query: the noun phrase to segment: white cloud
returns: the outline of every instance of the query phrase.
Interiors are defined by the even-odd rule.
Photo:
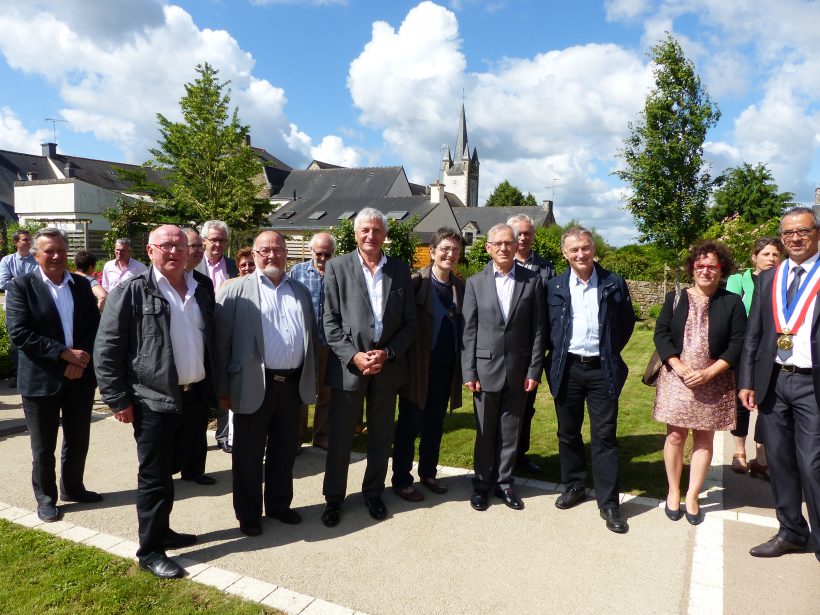
[[[356,167],[361,165],[361,154],[353,147],[345,146],[343,141],[340,137],[333,135],[329,135],[324,137],[321,143],[317,146],[311,148],[311,155],[313,159],[337,165],[348,167]]]
[[[648,0],[607,0],[605,4],[606,19],[610,21],[631,20],[644,13],[647,8]]]
[[[0,149],[3,149],[37,155],[41,153],[41,143],[51,140],[51,133],[46,129],[40,129],[33,132],[28,131],[10,107],[0,107]]]

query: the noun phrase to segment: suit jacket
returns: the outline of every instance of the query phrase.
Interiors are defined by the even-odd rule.
[[[548,260],[542,257],[533,250],[531,253],[531,261],[527,263],[518,263],[523,266],[537,272],[541,277],[544,285],[555,276],[555,270],[553,264]]]
[[[746,315],[744,306],[739,295],[719,288],[709,301],[708,313],[709,319],[708,336],[709,354],[712,359],[721,359],[735,367],[739,361],[746,327]],[[654,342],[660,358],[664,362],[674,356],[679,356],[683,349],[683,338],[689,311],[689,293],[683,288],[678,304],[673,313],[674,291],[667,293],[663,307],[656,323]]]
[[[396,357],[386,362],[377,377],[397,388],[407,381],[407,361],[405,355],[416,333],[416,309],[409,267],[401,260],[389,256],[381,271],[384,298],[383,331],[377,344],[373,343],[374,317],[357,249],[327,262],[324,278],[325,294],[323,322],[326,339],[335,356],[328,356],[325,383],[330,387],[347,391],[364,390],[373,376],[364,376],[352,362],[354,354],[375,349],[389,349]]]
[[[438,301],[434,290],[431,290],[431,265],[412,275],[415,299],[418,332],[407,353],[409,381],[398,391],[401,395],[423,409],[426,405],[428,386],[428,377],[434,321],[433,310],[433,301]],[[455,305],[456,333],[460,345],[460,339],[463,328],[463,319],[461,311],[463,305],[465,282],[451,274],[453,299]],[[451,385],[450,400],[451,409],[462,407],[462,392],[461,363],[457,357]]]
[[[596,263],[594,267],[598,277],[599,350],[603,375],[607,383],[609,399],[617,399],[627,378],[628,369],[620,354],[630,338],[634,329],[635,317],[628,288],[622,277],[607,270]],[[572,332],[572,308],[569,284],[570,272],[569,267],[565,272],[549,281],[547,285],[547,322],[549,330],[548,348],[549,352],[545,363],[552,396],[557,397],[561,389]]]
[[[231,281],[223,285],[218,293],[215,320],[217,391],[220,396],[230,395],[233,412],[240,414],[252,414],[260,408],[264,400],[266,387],[264,357],[264,339],[258,276],[254,273]],[[316,370],[318,362],[318,334],[311,295],[307,288],[298,281],[287,278],[302,311],[304,330],[303,340],[305,351],[299,385],[300,397],[305,404],[316,403]]]
[[[753,296],[738,372],[738,389],[751,389],[755,391],[755,398],[758,405],[762,404],[773,385],[772,378],[777,351],[776,342],[779,335],[776,331],[772,303],[772,283],[777,267],[759,273],[758,283]],[[820,320],[820,299],[816,299],[810,323],[806,321],[802,326],[811,326],[811,342],[812,376],[816,401],[820,407],[820,339],[818,339],[818,324]]]
[[[462,377],[465,382],[480,381],[482,391],[499,392],[506,386],[522,388],[526,378],[540,381],[543,364],[545,338],[543,325],[544,311],[544,291],[539,273],[515,264],[513,270],[515,280],[508,320],[504,322],[495,287],[493,263],[489,262],[482,271],[470,277],[466,282],[463,312],[465,325],[463,337],[462,364]]]
[[[67,363],[58,357],[66,348],[64,332],[56,305],[38,267],[33,271],[11,281],[7,287],[6,307],[8,332],[12,343],[19,348],[18,379],[18,391],[25,396],[42,396],[53,395],[59,392],[64,381],[64,373]],[[100,319],[97,303],[87,279],[77,274],[70,274],[74,283],[69,282],[74,304],[73,317],[73,348],[83,350],[91,355]],[[92,387],[96,384],[93,362],[85,368],[82,378]]]
[[[239,276],[239,272],[235,260],[223,255],[225,261],[228,278],[234,278]],[[195,270],[203,274],[207,277],[209,277],[206,265],[206,257],[203,257],[202,261],[195,267]]]

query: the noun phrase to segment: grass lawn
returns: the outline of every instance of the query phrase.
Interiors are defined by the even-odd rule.
[[[139,569],[136,563],[93,548],[73,543],[40,531],[25,528],[0,519],[0,613],[61,613],[130,614],[161,613],[272,614],[280,611],[230,596],[216,589],[185,580],[163,581]]]
[[[631,370],[620,398],[618,436],[620,448],[620,491],[664,499],[667,488],[662,452],[666,429],[666,425],[652,420],[651,413],[656,390],[640,382],[648,360],[654,348],[652,340],[653,332],[640,322],[622,356]],[[539,390],[536,401],[536,413],[533,420],[531,446],[528,455],[541,467],[541,471],[525,476],[560,483],[560,465],[558,456],[557,421],[553,400],[544,378]],[[442,465],[472,468],[475,428],[471,395],[465,388],[463,397],[464,407],[446,416],[440,461]],[[357,436],[354,447],[359,451],[366,451],[366,434]],[[584,427],[584,437],[589,460],[589,431],[587,420]],[[683,485],[688,479],[688,469],[684,468]]]

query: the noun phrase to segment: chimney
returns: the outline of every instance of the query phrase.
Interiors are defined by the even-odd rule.
[[[444,189],[444,184],[437,180],[430,185],[430,199],[431,203],[436,204],[441,203],[443,199]]]
[[[545,221],[548,226],[555,223],[555,215],[552,210],[552,201],[549,199],[544,199],[542,206],[547,213],[547,217]]]
[[[56,153],[57,143],[41,143],[42,153],[42,157],[52,158],[56,158]]]
[[[246,133],[244,137],[245,144],[246,146],[251,147],[251,137],[250,133]]]
[[[67,161],[63,169],[63,172],[66,178],[70,178],[74,176],[74,173],[72,165],[70,161]]]

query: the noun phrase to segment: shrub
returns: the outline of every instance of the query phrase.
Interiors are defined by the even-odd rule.
[[[632,306],[633,310],[636,320],[640,320],[642,317],[642,311],[641,307],[638,303],[634,302],[632,302]]]
[[[0,307],[0,378],[6,378],[12,376],[11,351],[11,344],[6,326],[6,322],[5,311]]]
[[[657,319],[660,314],[662,308],[661,304],[653,304],[648,307],[647,312],[647,316],[652,319]]]

